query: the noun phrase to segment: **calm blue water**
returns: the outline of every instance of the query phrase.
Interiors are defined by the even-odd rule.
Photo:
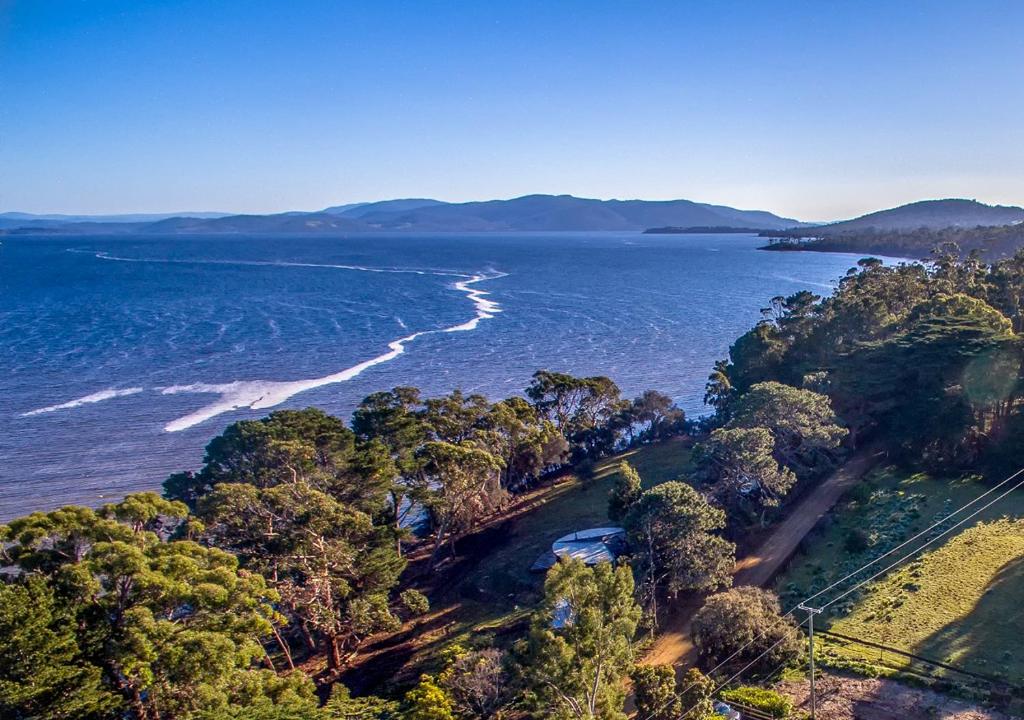
[[[0,350],[6,366],[0,382],[0,519],[71,502],[96,504],[134,490],[157,488],[170,472],[198,466],[205,443],[232,421],[263,416],[272,408],[318,406],[345,416],[370,392],[402,384],[421,386],[429,395],[460,388],[499,398],[522,391],[536,368],[612,376],[629,395],[654,387],[672,395],[690,414],[702,412],[703,383],[714,360],[723,357],[731,340],[754,323],[767,298],[804,289],[825,292],[858,258],[839,254],[758,252],[755,236],[647,236],[635,233],[310,237],[66,238],[3,238],[0,248]]]

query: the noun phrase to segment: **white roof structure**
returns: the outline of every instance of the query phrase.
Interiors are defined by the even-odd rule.
[[[534,564],[531,569],[537,571],[545,570],[554,565],[558,558],[572,558],[580,560],[590,567],[601,562],[614,562],[625,549],[625,530],[620,527],[600,527],[578,531],[558,538],[552,545],[550,553],[545,553]]]

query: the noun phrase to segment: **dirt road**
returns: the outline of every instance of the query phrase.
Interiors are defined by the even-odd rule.
[[[857,452],[843,465],[793,507],[785,519],[774,528],[757,549],[737,560],[733,575],[733,586],[748,585],[767,586],[796,551],[801,541],[849,488],[878,462],[878,450],[868,446]],[[652,646],[644,662],[651,664],[691,665],[696,660],[694,648],[690,640],[692,619],[702,603],[701,599],[690,599],[676,605],[662,632]]]

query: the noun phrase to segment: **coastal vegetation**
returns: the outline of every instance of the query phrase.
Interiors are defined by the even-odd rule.
[[[73,507],[21,517],[0,528],[6,573],[0,587],[0,714],[16,718],[361,718],[624,717],[628,678],[635,684],[637,703],[656,717],[667,707],[709,715],[716,685],[738,673],[763,680],[801,661],[804,645],[786,603],[825,585],[819,560],[799,561],[776,595],[754,587],[729,588],[736,551],[785,516],[794,498],[813,491],[852,451],[869,444],[888,455],[896,479],[932,470],[931,492],[920,493],[876,475],[854,488],[840,513],[851,513],[825,544],[837,568],[898,544],[933,511],[930,501],[946,492],[952,504],[1014,466],[1022,440],[1020,331],[1024,297],[1021,257],[993,264],[943,251],[933,263],[890,266],[865,258],[826,299],[806,291],[770,300],[756,326],[737,340],[709,377],[706,400],[715,413],[694,422],[657,390],[627,400],[612,379],[539,370],[522,395],[497,401],[457,391],[432,399],[407,386],[376,393],[363,400],[348,423],[313,408],[234,423],[209,443],[202,468],[168,477],[163,496],[143,492],[97,509]],[[981,557],[961,579],[967,597],[984,594],[1019,554],[1019,521],[976,526],[857,604],[844,604],[852,632],[899,628],[911,643],[940,630],[954,660],[962,657],[962,630],[974,609],[962,601],[940,611],[944,571]],[[692,622],[701,668],[677,683],[669,669],[638,668],[646,631],[658,632],[662,609],[684,595],[698,603],[711,593]],[[618,564],[558,561],[541,581],[528,575],[531,562],[561,533],[614,521],[626,529],[627,549]],[[738,692],[749,702],[780,708],[773,697],[749,689]]]
[[[848,220],[815,226],[794,227],[781,231],[766,230],[761,234],[769,238],[771,250],[810,250],[885,255],[900,257],[929,258],[935,248],[947,243],[956,243],[965,255],[974,252],[991,261],[1012,255],[1024,245],[1020,223],[1024,221],[1024,208],[1009,206],[993,206],[964,198],[921,201],[872,213]]]
[[[893,230],[870,228],[832,233],[809,234],[804,231],[762,232],[769,244],[761,249],[776,251],[811,251],[855,253],[896,257],[929,259],[936,247],[954,243],[957,253],[964,256],[972,254],[991,261],[1013,256],[1024,247],[1024,224],[1016,223],[1010,225],[994,226],[932,228],[927,227]]]

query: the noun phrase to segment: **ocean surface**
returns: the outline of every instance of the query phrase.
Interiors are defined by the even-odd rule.
[[[234,420],[262,417],[273,409],[317,406],[346,417],[369,392],[413,384],[431,396],[459,388],[497,399],[521,392],[537,368],[611,376],[630,397],[650,387],[670,394],[690,415],[702,413],[703,385],[714,360],[724,357],[731,341],[757,321],[768,298],[806,289],[825,294],[859,257],[844,254],[761,252],[753,235],[647,235],[632,233],[589,233],[310,237],[4,237],[0,245],[0,468],[0,520],[69,503],[99,504],[140,489],[157,489],[170,472],[199,467],[206,442]]]

